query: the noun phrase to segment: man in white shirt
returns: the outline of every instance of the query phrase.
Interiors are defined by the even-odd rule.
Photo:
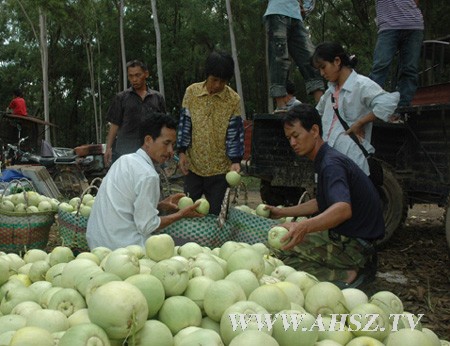
[[[197,217],[202,216],[195,211],[198,204],[179,210],[177,206],[178,200],[185,194],[175,194],[160,202],[160,181],[154,165],[163,163],[173,155],[173,149],[176,142],[176,121],[167,115],[156,113],[145,118],[140,125],[140,135],[143,145],[134,153],[121,156],[111,167],[101,184],[88,221],[86,236],[90,249],[100,246],[115,249],[134,244],[144,246],[147,238],[153,233],[185,217]],[[159,216],[160,211],[173,211],[173,213],[166,216]]]

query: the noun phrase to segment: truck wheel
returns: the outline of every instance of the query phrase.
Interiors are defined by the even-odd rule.
[[[260,193],[262,202],[269,205],[276,206],[280,205],[287,206],[297,205],[301,196],[306,189],[299,187],[273,186],[272,186],[269,181],[261,180],[260,187]]]
[[[402,187],[395,175],[393,168],[386,163],[382,163],[383,173],[384,178],[382,187],[377,188],[382,202],[383,216],[385,223],[385,234],[384,238],[377,241],[377,245],[383,245],[390,239],[394,232],[396,230],[402,226],[407,216],[408,207]]]

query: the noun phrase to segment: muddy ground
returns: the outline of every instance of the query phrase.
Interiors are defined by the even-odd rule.
[[[370,289],[374,291],[389,290],[398,295],[403,301],[405,310],[417,314],[424,314],[423,321],[424,326],[428,327],[437,333],[440,338],[450,340],[450,257],[445,235],[444,222],[444,210],[433,205],[417,205],[410,210],[404,227],[395,233],[387,245],[379,252],[379,267],[376,280]]]
[[[380,249],[377,276],[374,282],[364,289],[369,296],[379,291],[387,290],[396,294],[402,301],[404,305],[404,310],[416,314],[424,314],[421,321],[424,326],[431,329],[442,339],[450,340],[450,251],[447,245],[444,226],[444,209],[434,205],[420,204],[409,210],[407,219],[403,228],[396,231],[387,245]],[[261,201],[258,191],[248,191],[248,206],[255,208]]]

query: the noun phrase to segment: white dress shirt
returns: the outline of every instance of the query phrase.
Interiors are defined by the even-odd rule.
[[[111,167],[102,182],[97,195],[88,220],[86,236],[90,249],[100,246],[115,249],[133,244],[144,246],[146,240],[160,224],[157,208],[160,196],[160,190],[159,177],[150,158],[144,150],[140,149],[135,153],[121,156]]]
[[[384,121],[388,121],[390,116],[394,113],[401,95],[397,92],[390,93],[384,90],[376,83],[370,79],[353,71],[342,86],[338,98],[338,108],[340,116],[350,127],[359,119],[371,112],[378,118]],[[335,117],[331,96],[336,91],[336,83],[328,82],[328,88],[322,96],[316,107],[322,118],[323,138],[332,147],[351,158],[368,176],[369,174],[369,169],[367,161],[362,151],[349,135],[345,134],[345,129],[337,118],[333,121]],[[375,153],[374,147],[370,144],[373,125],[370,121],[364,126],[365,136],[362,140],[362,144],[369,153]]]

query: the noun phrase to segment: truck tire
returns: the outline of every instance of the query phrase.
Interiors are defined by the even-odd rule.
[[[403,189],[395,174],[394,169],[389,165],[383,162],[382,161],[383,175],[384,179],[383,184],[378,190],[382,202],[383,216],[385,223],[385,237],[377,241],[376,245],[384,245],[392,236],[395,231],[403,225],[407,215],[408,207]]]
[[[445,212],[445,226],[446,236],[449,249],[450,247],[450,196],[449,196],[446,209]]]
[[[260,193],[262,202],[269,205],[276,206],[280,205],[287,206],[297,205],[301,196],[305,190],[304,188],[298,187],[276,186],[272,186],[270,182],[271,181],[261,180],[260,185]]]

